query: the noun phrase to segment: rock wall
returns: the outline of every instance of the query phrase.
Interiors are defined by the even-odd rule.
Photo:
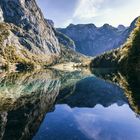
[[[113,49],[120,47],[126,40],[133,28],[133,26],[130,26],[130,28],[125,27],[121,25],[121,29],[120,30],[120,26],[117,28],[110,26],[112,25],[106,24],[105,24],[101,27],[97,27],[93,24],[81,24],[75,25],[71,24],[68,26],[69,27],[57,29],[61,32],[65,34],[73,40],[74,40],[76,47],[75,46],[76,51],[89,56],[96,56]]]
[[[24,34],[21,35],[19,32],[15,32],[15,34],[19,37],[20,43],[31,51],[38,54],[42,53],[45,54],[49,55],[54,54],[59,54],[60,50],[60,48],[57,39],[54,34],[52,30],[47,24],[44,19],[43,15],[41,11],[34,0],[1,0],[0,3],[3,13],[4,21],[8,23],[12,23],[17,26],[24,30],[24,31],[28,33],[28,35]]]

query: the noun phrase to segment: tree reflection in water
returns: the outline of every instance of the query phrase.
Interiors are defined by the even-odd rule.
[[[52,71],[48,70],[44,72],[22,73],[15,73],[7,74],[1,73],[0,84],[0,139],[8,139],[12,140],[19,139],[31,139],[38,129],[43,119],[47,112],[54,111],[54,104],[66,104],[73,108],[74,107],[86,107],[93,108],[97,105],[100,104],[106,107],[116,103],[120,106],[124,104],[129,102],[130,107],[138,114],[140,113],[140,95],[137,93],[140,93],[139,82],[140,84],[140,78],[137,73],[127,76],[122,76],[121,72],[114,71],[112,72],[104,70],[94,70],[93,75],[80,72],[74,72],[70,73],[68,72],[64,72]],[[108,82],[115,83],[110,85]],[[95,74],[99,78],[94,77]],[[120,90],[119,86],[122,88]],[[124,89],[125,97],[123,91]]]

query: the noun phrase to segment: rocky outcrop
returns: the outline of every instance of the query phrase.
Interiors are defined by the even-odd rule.
[[[41,11],[34,0],[4,0],[0,1],[0,18],[1,16],[0,23],[0,58],[1,56],[0,63],[0,67],[3,68],[22,70],[25,69],[30,69],[53,65],[62,60],[61,62],[66,60],[71,61],[80,60],[83,56],[79,54],[78,54],[74,51],[75,47],[75,46],[74,42],[70,38],[63,34],[59,32],[54,28],[54,24],[53,21],[44,19],[43,15]],[[75,57],[80,56],[79,59]],[[64,56],[62,55],[65,54]],[[74,56],[72,55],[75,54]]]
[[[65,34],[71,38],[73,40],[74,40],[76,47],[76,51],[77,51],[83,54],[91,56],[95,56],[107,51],[114,49],[119,47],[125,42],[133,28],[131,24],[130,28],[127,28],[122,25],[118,26],[117,28],[113,27],[108,24],[105,24],[101,27],[97,27],[93,24],[80,24],[76,25],[70,24],[67,28],[63,28],[57,29],[61,32]]]
[[[35,1],[36,0],[1,0],[0,4],[3,11],[3,13],[4,21],[8,23],[12,23],[17,26],[24,30],[24,31],[28,33],[28,35],[22,36],[24,35],[19,33],[21,32],[14,32],[19,38],[19,40],[23,46],[36,53],[42,54],[40,53],[49,54],[58,54],[60,49],[59,46],[58,42],[53,32],[49,26],[46,23],[44,19],[43,15],[41,11],[38,7]]]
[[[21,63],[27,64],[38,65],[47,65],[51,63],[59,56],[60,52],[60,48],[59,43],[52,29],[49,24],[47,24],[40,9],[38,7],[35,1],[36,0],[1,0],[0,3],[0,22],[1,20],[0,27],[0,45],[1,43],[0,52],[1,59],[0,61],[1,65],[5,65]]]
[[[54,27],[54,24],[53,20],[49,19],[45,19],[46,23],[50,25],[52,27]]]
[[[70,48],[74,50],[75,52],[75,44],[73,40],[64,34],[56,30],[55,29],[55,34],[58,39],[59,43],[67,47],[68,48]]]

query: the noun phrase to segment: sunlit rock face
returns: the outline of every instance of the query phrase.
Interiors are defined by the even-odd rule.
[[[38,7],[35,1],[36,0],[1,0],[0,3],[1,8],[3,12],[4,21],[7,23],[12,23],[22,29],[20,30],[14,31],[14,34],[18,37],[21,44],[22,45],[29,50],[37,54],[57,55],[60,53],[60,49],[58,41],[54,34],[53,30],[50,27],[45,21],[43,15],[41,11]]]

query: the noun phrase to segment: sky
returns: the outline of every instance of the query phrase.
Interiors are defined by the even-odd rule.
[[[137,17],[140,16],[140,0],[36,0],[43,13],[45,18],[54,20],[55,26],[56,27],[65,27],[69,25],[70,23],[77,24],[83,24],[92,23],[99,27],[106,23],[116,27],[120,24],[122,24],[126,26],[129,26],[132,21]]]

